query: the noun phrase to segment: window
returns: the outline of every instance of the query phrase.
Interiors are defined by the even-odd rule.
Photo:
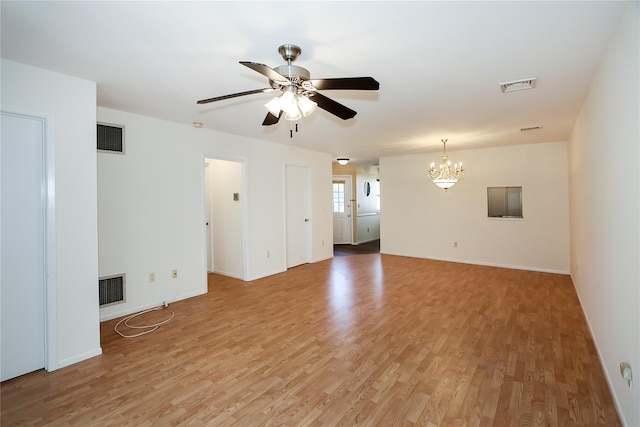
[[[488,212],[488,217],[495,218],[523,218],[522,211],[522,187],[488,187],[487,190]]]
[[[345,182],[343,181],[341,182],[333,182],[333,213],[345,213]]]

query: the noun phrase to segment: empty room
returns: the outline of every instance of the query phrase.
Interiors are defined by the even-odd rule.
[[[640,426],[640,309],[640,4],[636,1],[512,1],[179,2],[1,1],[1,62],[1,258],[0,423],[4,426],[79,425],[344,426]]]

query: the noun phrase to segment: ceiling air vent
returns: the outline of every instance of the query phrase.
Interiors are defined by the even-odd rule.
[[[124,126],[112,125],[97,123],[97,151],[124,154]]]
[[[503,93],[511,92],[521,90],[532,89],[536,87],[536,78],[530,78],[526,79],[508,82],[500,83],[500,88]]]
[[[537,130],[541,129],[543,127],[538,125],[539,126],[536,126],[524,127],[519,130],[522,132]]]

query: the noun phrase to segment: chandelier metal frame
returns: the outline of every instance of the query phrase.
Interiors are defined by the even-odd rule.
[[[446,143],[449,139],[442,139],[443,147],[442,162],[440,165],[439,169],[434,168],[436,163],[432,162],[428,171],[428,175],[435,185],[446,191],[455,185],[458,181],[464,177],[464,170],[462,166],[462,162],[454,164],[453,169],[446,153]]]

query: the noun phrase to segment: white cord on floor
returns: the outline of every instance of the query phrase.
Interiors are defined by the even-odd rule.
[[[171,316],[167,319],[161,322],[149,325],[137,326],[132,326],[128,324],[129,320],[152,311],[161,310],[165,308],[164,306],[161,306],[139,312],[124,318],[117,323],[114,328],[115,332],[121,336],[127,338],[131,338],[140,336],[154,331],[164,324],[172,320],[174,316],[174,312],[171,312]],[[149,330],[136,334],[130,335],[126,335],[122,333],[117,329],[119,325],[124,322],[124,323],[128,328],[135,329],[149,329]]]

